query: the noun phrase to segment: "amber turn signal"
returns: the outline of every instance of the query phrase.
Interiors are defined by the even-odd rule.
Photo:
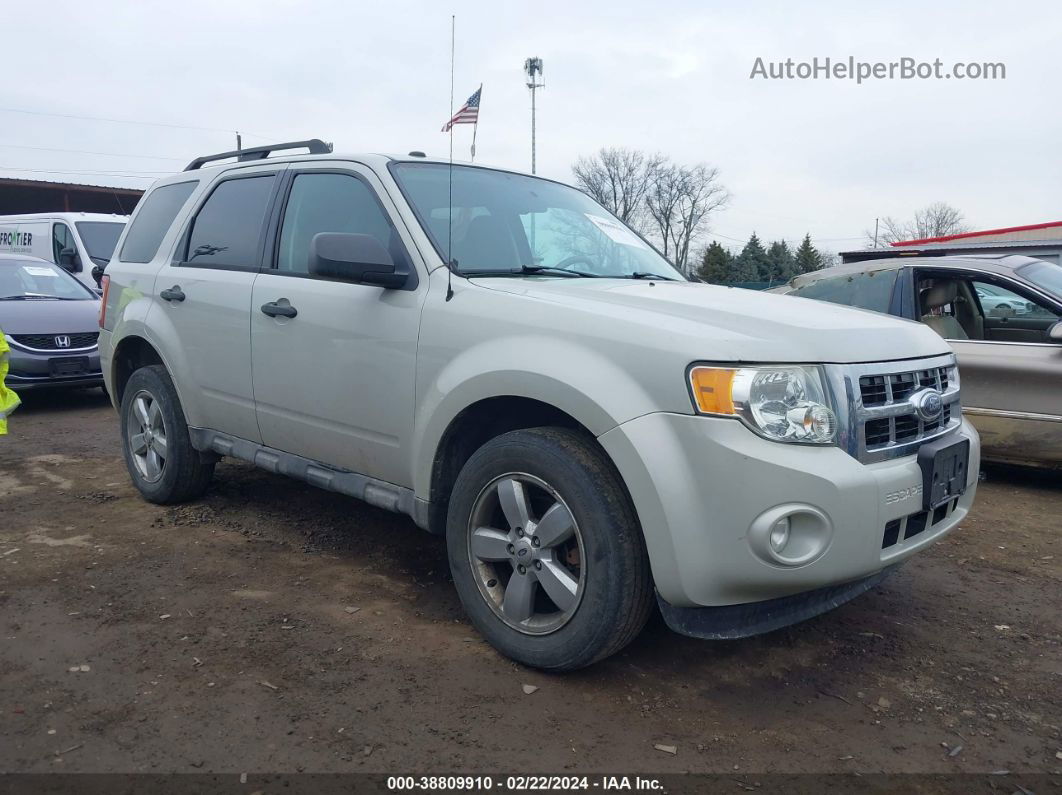
[[[690,372],[690,382],[695,403],[699,411],[703,413],[731,415],[736,414],[732,395],[732,385],[737,371],[733,369],[702,367],[693,367]]]

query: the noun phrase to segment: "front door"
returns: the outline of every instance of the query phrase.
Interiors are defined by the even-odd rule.
[[[176,368],[193,388],[195,411],[189,422],[254,441],[261,441],[254,408],[251,373],[250,318],[252,285],[260,267],[268,215],[280,178],[276,166],[266,170],[243,170],[218,182],[197,210],[180,243],[174,260],[160,269],[155,282],[155,311],[165,313],[181,342],[180,354],[186,358]]]
[[[271,269],[263,270],[253,285],[251,328],[254,393],[264,445],[402,486],[411,486],[409,447],[413,420],[417,342],[425,284],[419,289],[411,239],[390,220],[398,216],[374,174],[358,165],[332,164],[295,170],[287,192]],[[321,232],[372,234],[390,252],[398,270],[408,269],[410,276],[403,290],[312,277],[309,273],[310,243]],[[266,314],[269,304],[293,308],[294,316]]]
[[[956,305],[938,308],[956,318],[964,335],[947,339],[957,355],[960,369],[963,410],[981,434],[985,459],[1022,464],[1062,464],[1062,398],[1058,389],[1062,381],[1062,345],[1049,339],[1047,330],[1062,318],[1062,310],[1001,276],[959,272],[948,277],[938,272],[926,277],[938,283],[949,277],[957,282]]]

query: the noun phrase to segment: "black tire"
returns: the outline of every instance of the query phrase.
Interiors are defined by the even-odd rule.
[[[131,376],[124,389],[120,417],[124,458],[133,483],[145,499],[156,504],[174,504],[196,499],[205,492],[213,475],[215,460],[201,454],[192,447],[186,422],[175,387],[165,368],[159,364],[138,369]],[[149,479],[138,466],[132,449],[130,425],[139,422],[133,415],[137,398],[146,394],[157,404],[164,425],[166,453],[158,479]]]
[[[473,454],[459,474],[450,498],[447,522],[447,545],[450,566],[459,597],[473,624],[499,652],[522,664],[549,671],[567,671],[587,666],[619,651],[637,636],[646,623],[653,605],[653,591],[647,551],[634,508],[615,468],[592,439],[563,428],[538,428],[509,432],[490,441]],[[567,508],[577,525],[582,565],[586,565],[578,601],[563,625],[547,634],[531,634],[514,627],[498,614],[483,590],[483,578],[470,553],[471,521],[482,494],[510,473],[524,473],[547,483]],[[508,573],[509,562],[497,563]]]

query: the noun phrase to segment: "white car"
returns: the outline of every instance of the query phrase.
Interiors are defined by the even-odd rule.
[[[218,457],[230,456],[409,515],[421,527],[445,537],[455,586],[472,621],[497,649],[522,663],[556,671],[582,667],[618,651],[638,634],[655,604],[674,630],[703,638],[733,638],[764,632],[819,614],[869,589],[899,563],[953,530],[970,511],[978,479],[979,439],[962,417],[956,360],[945,341],[926,327],[875,313],[689,282],[641,237],[583,193],[560,183],[514,172],[411,156],[338,155],[316,140],[198,158],[184,173],[158,181],[141,201],[106,273],[100,348],[108,389],[120,413],[123,449],[132,481],[148,501],[167,503],[197,498],[208,488]],[[271,156],[300,145],[309,155]]]

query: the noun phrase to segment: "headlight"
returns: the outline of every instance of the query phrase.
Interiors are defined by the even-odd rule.
[[[732,368],[696,366],[690,369],[689,380],[695,406],[700,413],[738,417],[755,432],[768,439],[784,442],[811,444],[832,444],[836,436],[837,419],[827,394],[821,369],[813,366],[783,366]]]

